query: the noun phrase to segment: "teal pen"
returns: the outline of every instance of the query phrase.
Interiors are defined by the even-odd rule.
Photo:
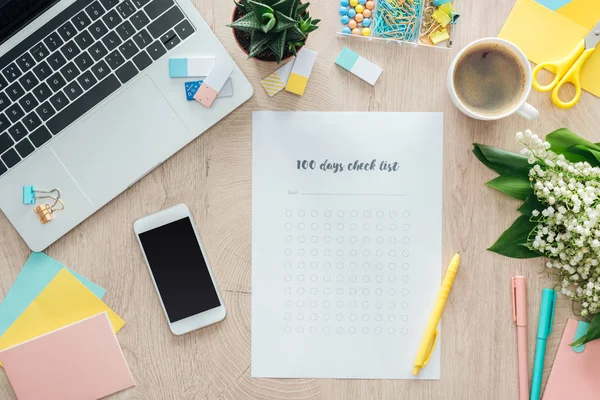
[[[556,293],[554,290],[545,288],[542,292],[542,296],[538,326],[536,347],[534,365],[530,396],[530,400],[539,400],[541,393],[541,387],[547,340],[552,331],[552,327],[554,316],[556,300]]]

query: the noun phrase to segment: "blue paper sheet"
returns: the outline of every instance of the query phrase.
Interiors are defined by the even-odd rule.
[[[537,2],[554,11],[555,11],[567,4],[571,2],[571,0],[536,0],[536,2]]]
[[[59,272],[63,268],[65,268],[87,287],[95,296],[101,299],[105,293],[105,289],[97,285],[70,269],[65,267],[57,261],[43,253],[38,253],[34,252],[29,257],[8,293],[0,305],[0,336],[4,334],[5,332],[12,324]]]

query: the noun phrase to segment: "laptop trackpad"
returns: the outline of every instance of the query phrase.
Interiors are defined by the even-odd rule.
[[[165,160],[182,147],[191,139],[187,129],[149,77],[143,78],[59,135],[52,145],[55,152],[68,171],[85,193],[95,205],[102,205],[117,195],[155,166]]]

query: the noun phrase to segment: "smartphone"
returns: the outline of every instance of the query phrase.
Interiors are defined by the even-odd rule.
[[[183,203],[141,218],[135,221],[134,230],[139,243],[171,331],[177,336],[218,322],[225,318],[226,310],[195,226],[189,207]]]

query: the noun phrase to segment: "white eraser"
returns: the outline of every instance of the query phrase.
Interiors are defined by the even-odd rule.
[[[370,84],[374,85],[383,71],[382,68],[367,60],[345,46],[336,58],[336,64],[347,70]]]

